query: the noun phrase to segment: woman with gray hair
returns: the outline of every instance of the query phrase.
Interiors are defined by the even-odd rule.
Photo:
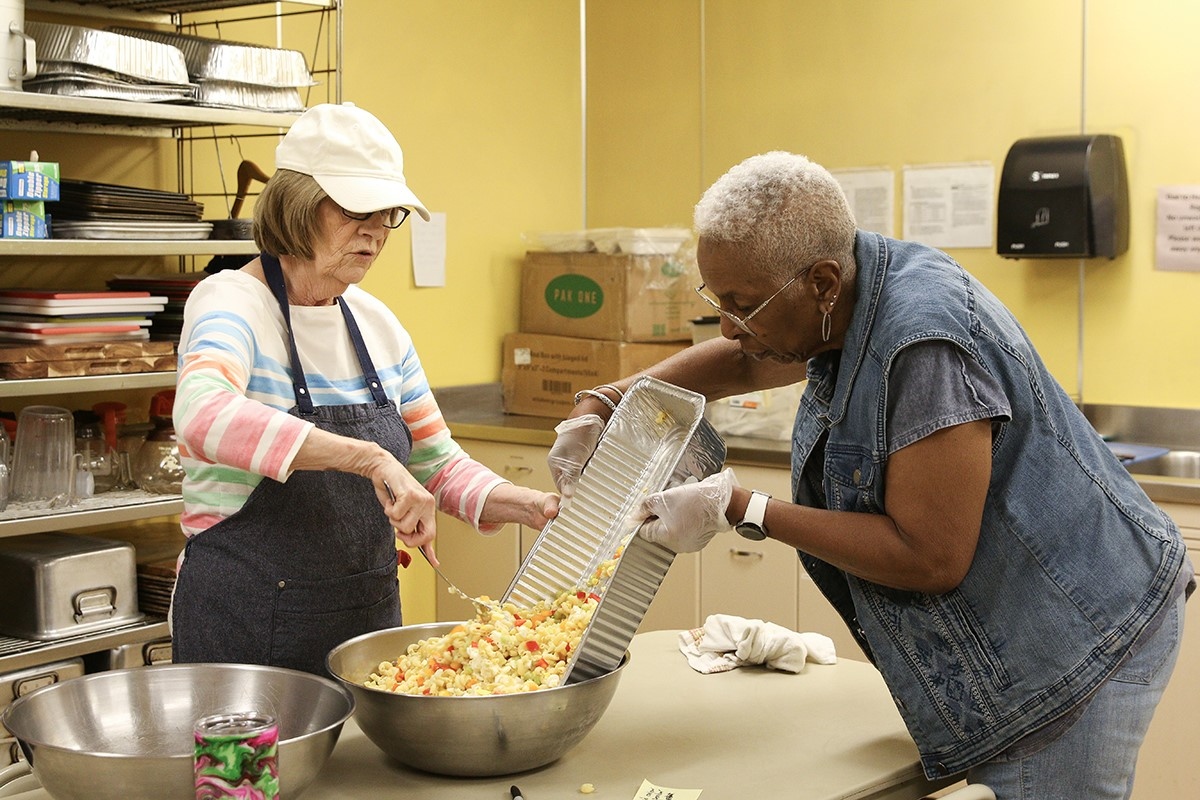
[[[421,548],[434,564],[435,509],[453,515],[488,533],[511,521],[540,528],[558,512],[557,495],[513,485],[471,459],[450,437],[409,334],[389,308],[359,287],[390,236],[414,210],[428,220],[428,212],[405,182],[401,148],[380,120],[352,104],[322,104],[305,111],[276,148],[276,170],[256,202],[254,232],[261,255],[240,269],[218,272],[196,286],[186,304],[174,418],[185,474],[181,523],[187,539],[171,608],[174,660],[250,662],[325,673],[325,657],[334,646],[359,634],[401,624],[396,564],[407,565],[408,554],[398,544]]]
[[[1186,598],[1196,583],[1178,528],[1147,497],[1051,375],[1014,316],[981,284],[940,250],[859,230],[835,178],[804,156],[774,151],[745,160],[713,184],[694,209],[703,296],[721,316],[723,339],[700,343],[644,373],[704,394],[709,400],[807,379],[792,435],[792,497],[776,498],[738,485],[730,469],[696,484],[669,489],[644,500],[642,536],[679,552],[700,550],[720,529],[788,543],[886,680],[932,780],[957,775],[990,786],[998,798],[1128,798],[1138,750],[1176,661]],[[582,394],[550,453],[550,466],[565,497],[597,440],[610,409],[595,393],[617,403],[631,378]]]

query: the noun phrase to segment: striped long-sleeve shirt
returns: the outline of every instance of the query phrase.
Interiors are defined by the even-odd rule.
[[[262,479],[287,481],[294,457],[314,425],[287,413],[295,404],[283,317],[269,289],[258,280],[237,270],[226,270],[202,280],[189,295],[181,339],[174,423],[184,469],[182,528],[191,537],[238,511]],[[490,490],[506,481],[468,456],[452,439],[432,393],[409,334],[383,303],[354,285],[343,296],[354,315],[387,395],[395,401],[414,438],[408,469],[436,498],[438,508],[490,534],[501,526],[480,526],[479,516]],[[338,306],[291,306],[292,327],[311,395],[316,405],[360,404],[371,398]]]

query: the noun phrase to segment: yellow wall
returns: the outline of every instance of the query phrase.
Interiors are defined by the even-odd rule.
[[[1200,275],[1154,270],[1155,196],[1159,185],[1200,183],[1194,140],[1200,109],[1191,99],[1200,80],[1200,64],[1191,56],[1200,7],[1177,0],[1053,2],[1018,0],[964,3],[953,0],[822,2],[815,0],[669,0],[650,4],[629,0],[605,0],[588,5],[588,211],[591,224],[661,225],[686,220],[701,190],[740,159],[771,148],[802,152],[830,168],[885,166],[895,170],[898,199],[904,165],[987,160],[999,171],[1011,142],[1029,136],[1081,133],[1116,133],[1124,140],[1130,180],[1131,248],[1119,259],[1083,261],[1083,362],[1079,361],[1080,264],[1079,260],[1004,260],[990,250],[958,249],[951,253],[1001,297],[1017,315],[1068,392],[1088,402],[1200,408]],[[640,111],[635,123],[624,110]]]
[[[411,331],[434,386],[498,380],[500,338],[518,325],[518,279],[524,232],[593,226],[690,224],[692,206],[704,188],[736,161],[765,149],[802,151],[830,168],[887,165],[899,174],[905,164],[986,160],[999,171],[1009,144],[1020,137],[1080,132],[1116,132],[1125,140],[1132,199],[1132,249],[1120,259],[1084,264],[1083,400],[1096,403],[1200,407],[1200,275],[1153,270],[1154,204],[1158,185],[1200,183],[1200,161],[1193,153],[1200,108],[1191,100],[1200,78],[1192,37],[1200,25],[1200,6],[1175,0],[1056,2],[1013,0],[964,3],[948,0],[825,2],[810,0],[593,0],[586,5],[586,161],[583,154],[579,3],[572,0],[346,0],[343,97],[378,114],[403,144],[409,183],[430,208],[448,214],[447,287],[414,287],[407,225],[395,234],[363,286],[387,302]],[[1078,395],[1080,261],[1002,260],[989,250],[963,249],[952,253],[1013,308],[1068,391]],[[0,132],[5,150],[38,149],[73,177],[150,186],[175,184],[174,146],[168,141],[63,135]],[[188,187],[202,194],[233,186],[237,162],[245,156],[272,170],[274,138],[200,143]],[[414,564],[404,582],[406,620],[417,623],[433,617],[433,579],[423,564]],[[316,36],[309,21],[286,24],[284,44],[311,52]],[[5,272],[22,283],[61,282],[58,264]],[[89,261],[69,273],[94,283],[102,271]],[[205,216],[225,217],[224,203],[212,196]],[[327,79],[311,95],[314,102],[331,94]]]
[[[432,385],[446,386],[499,380],[501,336],[518,327],[519,271],[524,231],[572,229],[582,226],[582,141],[578,5],[557,0],[522,0],[518,2],[351,0],[346,3],[344,98],[371,110],[387,124],[404,148],[406,179],[428,209],[447,213],[447,287],[418,289],[412,283],[409,226],[398,229],[362,286],[390,304],[412,335]],[[418,558],[401,580],[405,622],[431,621],[435,616],[433,573]]]

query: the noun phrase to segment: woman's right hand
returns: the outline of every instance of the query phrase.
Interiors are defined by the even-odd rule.
[[[423,487],[400,462],[392,459],[390,463],[384,465],[371,477],[380,501],[395,531],[396,535],[405,546],[425,549],[428,554],[434,552],[431,546],[436,534],[436,501],[432,494]]]

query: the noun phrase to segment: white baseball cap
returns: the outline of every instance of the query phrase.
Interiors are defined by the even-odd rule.
[[[403,154],[396,139],[377,117],[351,103],[317,105],[304,112],[288,131],[276,148],[276,167],[310,175],[333,201],[349,212],[364,213],[402,206],[416,210],[427,222],[430,218],[429,212],[407,185],[403,173]]]

